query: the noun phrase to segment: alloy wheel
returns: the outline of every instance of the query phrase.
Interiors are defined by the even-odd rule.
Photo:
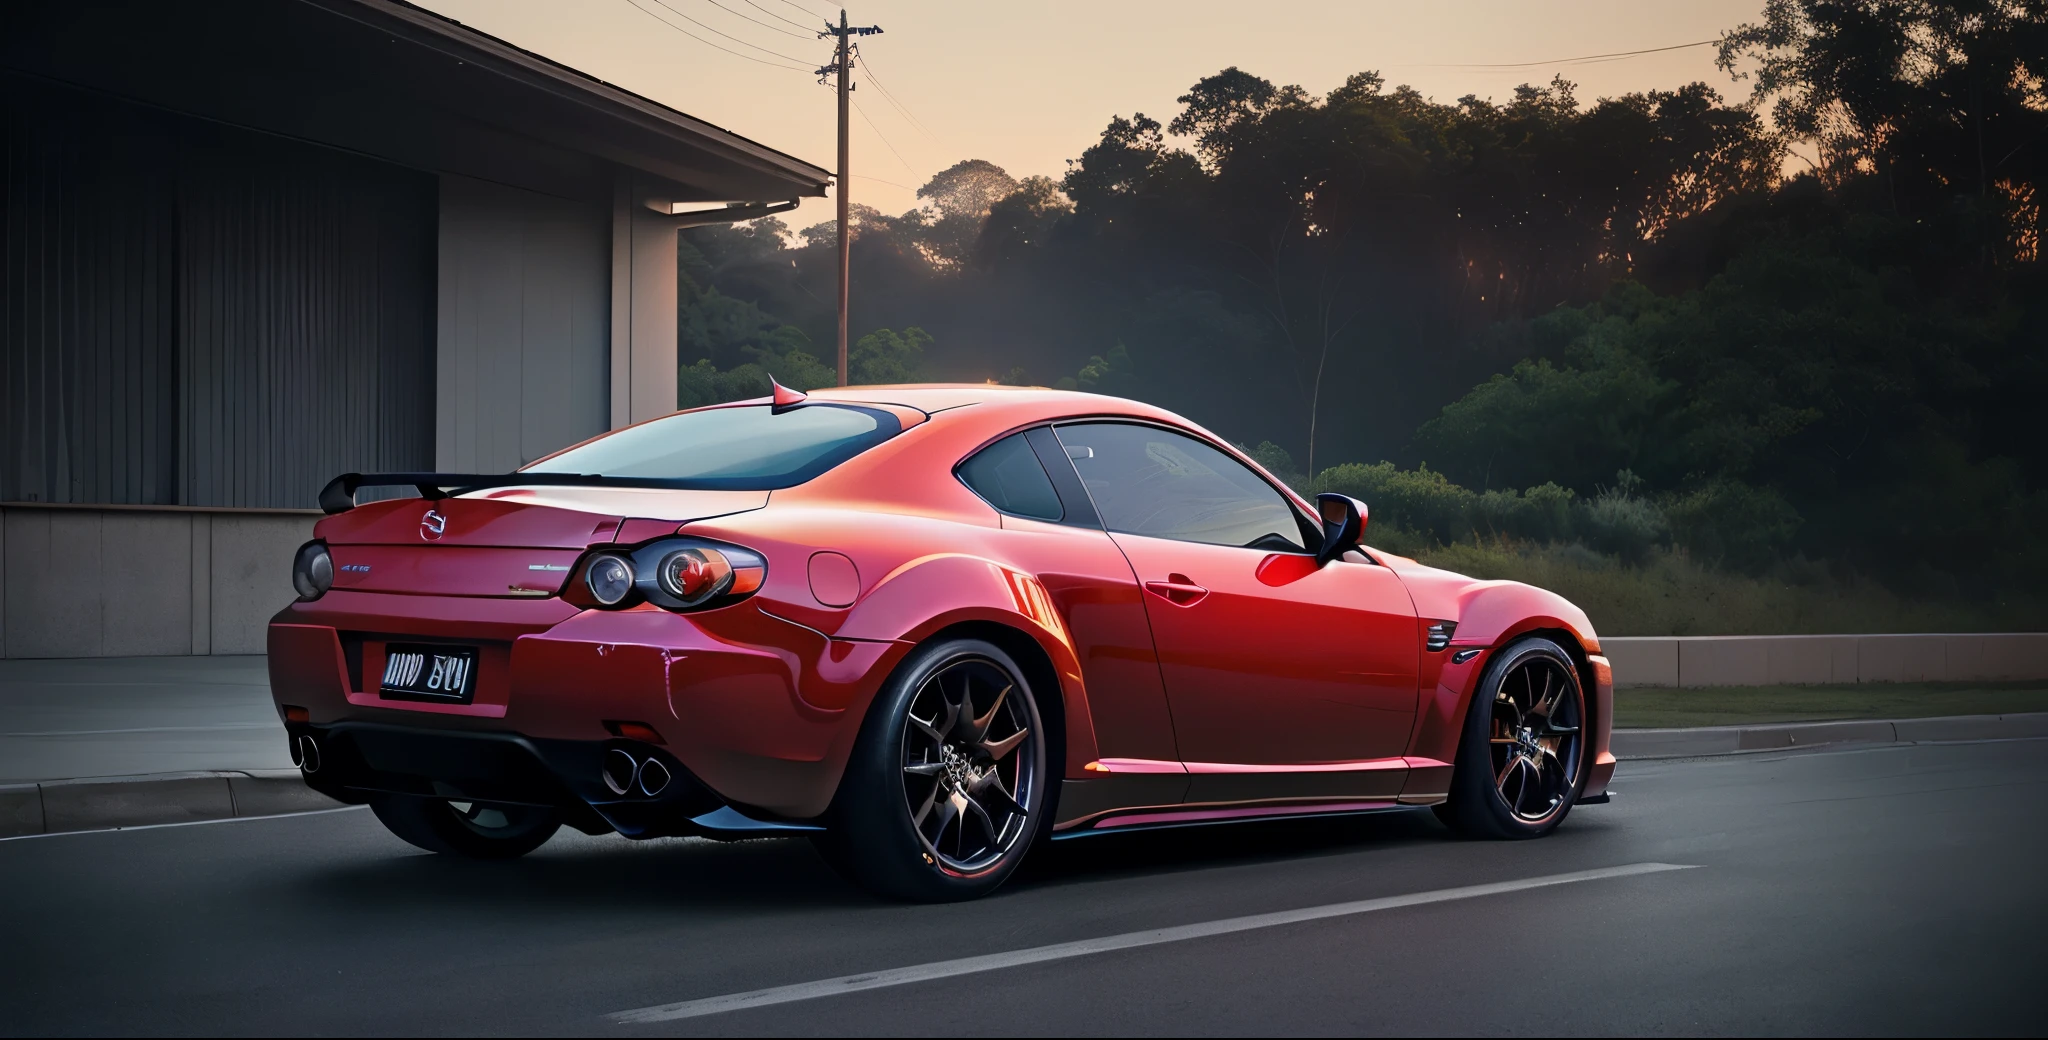
[[[973,875],[995,867],[1030,829],[1026,805],[1032,803],[1038,777],[1037,735],[1030,725],[1031,713],[1009,672],[988,658],[968,656],[950,662],[927,677],[912,698],[904,725],[902,772],[905,806],[924,850],[942,870],[961,875]]]
[[[1533,654],[1518,663],[1502,677],[1494,697],[1489,741],[1495,789],[1513,816],[1524,823],[1543,823],[1563,810],[1574,789],[1579,769],[1582,710],[1578,688],[1563,664],[1545,655]]]

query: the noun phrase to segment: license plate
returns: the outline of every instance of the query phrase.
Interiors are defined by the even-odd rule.
[[[431,645],[392,644],[387,646],[386,663],[381,685],[381,695],[385,698],[470,703],[474,693],[474,676],[477,652],[475,648]]]

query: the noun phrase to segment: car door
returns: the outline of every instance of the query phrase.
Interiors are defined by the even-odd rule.
[[[1059,804],[1062,820],[1078,820],[1113,808],[1180,803],[1187,787],[1186,773],[1179,768],[1171,718],[1141,592],[1128,561],[1103,529],[1051,429],[1042,426],[997,440],[956,467],[959,479],[999,513],[1006,560],[1038,578],[1067,627],[1082,672],[1097,764],[1111,763],[1104,771],[1064,782]]]
[[[1111,537],[1130,562],[1141,587],[1182,758],[1196,779],[1188,800],[1353,794],[1368,797],[1398,792],[1416,707],[1421,636],[1412,602],[1396,575],[1359,554],[1317,567],[1312,552],[1321,534],[1279,490],[1222,450],[1187,433],[1127,421],[1061,424],[1056,431]]]

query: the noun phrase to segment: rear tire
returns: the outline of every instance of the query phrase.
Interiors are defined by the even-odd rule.
[[[1474,692],[1460,740],[1448,801],[1434,808],[1439,819],[1460,833],[1478,838],[1523,839],[1546,835],[1565,819],[1586,779],[1584,727],[1586,716],[1584,695],[1575,662],[1557,642],[1529,636],[1501,649],[1489,663]]]
[[[1002,648],[978,639],[950,639],[917,648],[896,670],[872,704],[829,816],[827,830],[812,839],[823,855],[845,877],[879,895],[908,901],[941,902],[978,898],[995,890],[1014,872],[1047,824],[1047,734],[1026,674]]]
[[[560,817],[553,809],[533,806],[494,805],[398,795],[378,795],[369,802],[374,814],[397,837],[428,852],[485,860],[510,859],[525,855],[546,842],[560,827]]]

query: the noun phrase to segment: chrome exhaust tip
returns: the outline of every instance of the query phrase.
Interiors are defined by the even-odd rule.
[[[649,797],[658,796],[671,782],[672,774],[658,759],[650,758],[641,766],[638,779],[639,792]]]
[[[601,772],[604,783],[611,794],[623,796],[631,791],[641,767],[639,761],[630,753],[620,748],[611,748],[605,752]]]
[[[317,773],[321,767],[321,757],[317,741],[312,736],[302,735],[295,742],[294,755],[300,768],[307,774]]]

